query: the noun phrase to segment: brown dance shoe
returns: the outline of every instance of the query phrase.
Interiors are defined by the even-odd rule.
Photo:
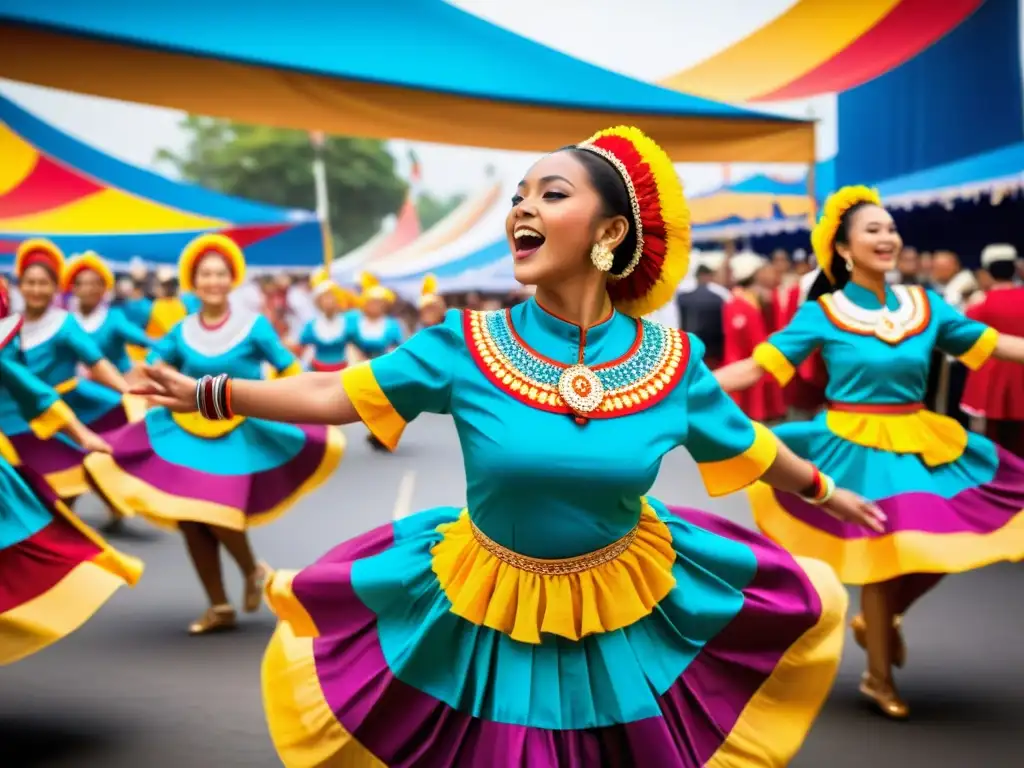
[[[189,634],[196,636],[232,630],[237,627],[237,618],[233,606],[225,605],[212,606],[197,620],[189,626]]]
[[[909,706],[901,698],[892,683],[883,683],[870,673],[864,672],[859,689],[861,693],[872,701],[883,715],[892,719],[901,720],[907,719],[910,713]]]

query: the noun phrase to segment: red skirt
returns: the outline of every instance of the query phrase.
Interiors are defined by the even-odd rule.
[[[1003,420],[1024,421],[1024,366],[1011,362],[1001,360],[991,359],[980,369],[969,373],[960,407],[968,414],[992,420]]]

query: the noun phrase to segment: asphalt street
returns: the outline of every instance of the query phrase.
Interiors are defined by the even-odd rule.
[[[269,612],[243,618],[241,630],[229,635],[189,638],[185,628],[205,607],[179,538],[136,521],[116,545],[146,560],[147,572],[136,590],[122,590],[84,629],[34,657],[0,670],[0,766],[7,768],[124,768],[188,766],[192,768],[271,768],[279,764],[265,731],[259,688],[260,657],[275,623]],[[839,678],[827,706],[793,766],[797,768],[967,768],[1024,766],[1024,597],[1024,565],[1004,565],[948,579],[918,605],[905,624],[910,658],[898,681],[913,710],[911,721],[897,724],[880,718],[860,699],[856,689],[864,654],[849,640]],[[370,451],[360,426],[348,428],[349,448],[341,467],[332,479],[287,516],[253,534],[260,556],[276,567],[301,567],[344,539],[425,506],[464,503],[464,474],[454,429],[446,418],[426,417],[411,426],[398,453],[388,456]],[[703,507],[749,525],[750,515],[743,495],[715,501],[706,498],[693,462],[679,451],[666,460],[654,494],[671,503]],[[104,515],[94,499],[84,499],[78,510],[89,523],[100,524]],[[226,570],[237,597],[242,578]]]

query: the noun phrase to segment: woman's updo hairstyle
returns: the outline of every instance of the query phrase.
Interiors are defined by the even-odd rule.
[[[602,156],[575,146],[567,146],[558,151],[571,152],[585,169],[592,184],[605,205],[601,215],[609,217],[622,216],[627,220],[628,229],[623,241],[614,249],[611,275],[621,275],[629,263],[636,248],[636,232],[632,219],[633,213],[628,191],[620,174],[612,164]]]

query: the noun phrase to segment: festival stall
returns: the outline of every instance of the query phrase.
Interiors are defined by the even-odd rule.
[[[216,231],[228,235],[244,249],[248,264],[255,271],[288,268],[307,268],[324,263],[325,246],[322,228],[314,213],[282,209],[216,193],[194,185],[174,181],[117,160],[60,131],[0,95],[0,270],[11,268],[18,244],[32,237],[48,237],[68,254],[92,250],[101,254],[116,267],[125,268],[133,258],[151,265],[175,265],[183,246],[202,231]]]

